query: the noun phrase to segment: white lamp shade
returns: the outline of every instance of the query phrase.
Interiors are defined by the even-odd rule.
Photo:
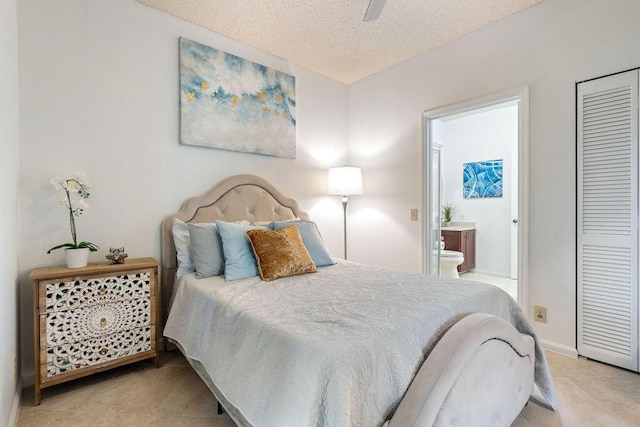
[[[344,196],[362,194],[363,190],[361,169],[358,167],[335,167],[329,169],[328,178],[328,195],[340,195]]]

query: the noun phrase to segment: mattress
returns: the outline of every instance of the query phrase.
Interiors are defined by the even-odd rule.
[[[523,333],[534,335],[521,310],[509,295],[494,286],[480,283],[398,271],[343,261],[336,265],[319,268],[318,273],[296,276],[265,283],[258,277],[227,283],[222,276],[197,280],[194,274],[185,275],[178,282],[164,335],[176,343],[187,357],[196,362],[201,374],[206,374],[210,386],[240,426],[379,426],[392,415],[417,371],[439,338],[456,322],[472,312],[490,313],[508,321]],[[536,341],[536,381],[548,399],[554,400],[552,382],[543,352]]]

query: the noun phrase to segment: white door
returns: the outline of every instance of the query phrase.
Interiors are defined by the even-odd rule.
[[[636,371],[638,367],[638,70],[578,84],[577,196],[578,222],[577,230],[578,292],[578,354]]]
[[[519,227],[518,200],[519,182],[518,178],[519,174],[518,167],[518,142],[516,141],[515,146],[511,154],[511,163],[512,167],[511,178],[511,208],[511,241],[510,278],[517,281],[518,275],[518,241]],[[520,102],[518,102],[518,108],[521,109]]]

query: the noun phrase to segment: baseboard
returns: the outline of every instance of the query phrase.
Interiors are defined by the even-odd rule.
[[[20,380],[17,385],[10,419],[9,420],[9,426],[12,427],[17,426],[19,411],[21,402],[22,392],[22,380]]]
[[[540,340],[541,343],[544,349],[566,355],[573,358],[577,358],[578,356],[577,349],[572,347],[557,343],[544,340]]]

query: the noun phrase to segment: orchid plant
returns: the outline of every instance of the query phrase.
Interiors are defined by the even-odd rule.
[[[65,243],[54,247],[47,251],[48,254],[57,249],[64,248],[74,249],[87,248],[92,252],[98,251],[99,247],[93,243],[83,241],[78,244],[76,230],[75,217],[82,215],[89,206],[85,200],[89,198],[90,194],[88,190],[91,186],[85,174],[80,172],[66,175],[62,177],[58,176],[49,180],[56,190],[64,190],[65,194],[64,198],[58,200],[58,204],[66,207],[69,211],[69,219],[73,243]]]

